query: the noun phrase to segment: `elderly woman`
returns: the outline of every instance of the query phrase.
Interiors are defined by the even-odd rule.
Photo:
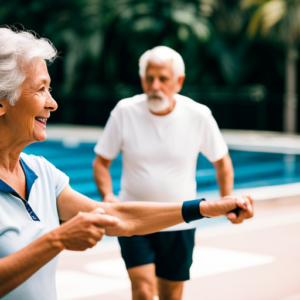
[[[238,207],[242,210],[238,216],[229,212],[228,217],[234,223],[240,223],[245,219],[253,216],[251,197],[247,196],[236,198],[230,197],[212,202],[198,201],[187,201],[182,204],[133,203],[113,204],[95,202],[71,189],[68,183],[68,177],[43,158],[25,154],[21,151],[30,143],[44,141],[46,137],[46,125],[51,112],[57,110],[57,104],[50,94],[50,79],[45,61],[53,61],[57,53],[52,44],[47,40],[39,38],[28,32],[15,32],[8,28],[0,28],[0,197],[0,295],[1,299],[56,300],[55,281],[55,272],[58,254],[65,249],[82,251],[93,246],[106,234],[115,236],[152,233],[176,224],[202,218],[203,216],[212,217],[223,215]],[[65,222],[60,227],[60,221]]]

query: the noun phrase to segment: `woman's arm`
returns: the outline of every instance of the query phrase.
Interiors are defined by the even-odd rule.
[[[103,210],[99,209],[92,213],[81,213],[59,227],[42,236],[24,248],[19,251],[0,259],[0,298],[8,293],[21,284],[37,271],[51,260],[64,249],[81,251],[94,246],[102,237],[105,231],[102,227],[107,226],[113,226],[117,225],[119,220],[113,217],[109,216],[103,214]]]
[[[142,235],[152,233],[177,224],[184,222],[182,215],[182,203],[167,203],[145,202],[106,203],[94,201],[75,191],[68,185],[58,197],[58,210],[60,218],[63,221],[70,219],[80,211],[89,212],[95,209],[100,208],[104,209],[106,214],[117,217],[120,220],[117,226],[113,228],[106,228],[106,235],[121,236]],[[216,201],[210,202],[202,201],[199,208],[201,215],[208,217],[215,217],[224,215],[239,206],[242,210],[237,218],[232,217],[235,223],[240,223],[245,219],[253,216],[252,199],[248,194],[242,197],[227,197]]]

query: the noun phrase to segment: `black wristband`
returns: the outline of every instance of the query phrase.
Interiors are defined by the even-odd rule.
[[[201,201],[206,201],[203,197],[202,199],[192,200],[183,202],[182,209],[182,216],[185,222],[188,223],[192,221],[198,220],[204,218],[204,217],[200,212],[200,205]]]

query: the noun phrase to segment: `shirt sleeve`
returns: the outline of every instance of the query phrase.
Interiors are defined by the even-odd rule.
[[[202,133],[204,137],[203,140],[200,151],[210,162],[214,162],[219,160],[223,158],[228,152],[228,148],[226,144],[218,126],[214,118],[211,113],[210,113],[205,116],[205,121],[203,125],[203,129]]]
[[[57,198],[62,191],[69,183],[69,177],[64,173],[58,169],[51,163],[44,158],[42,157],[47,167],[51,174],[55,190],[56,198]]]
[[[69,183],[69,178],[66,174],[59,170],[55,168],[56,169],[55,176],[55,185],[56,197],[60,196],[59,195],[62,191]]]
[[[120,119],[119,121],[120,116],[118,117],[113,111],[94,149],[95,153],[106,159],[111,160],[115,159],[117,157],[121,150],[122,142],[121,125],[119,123]]]

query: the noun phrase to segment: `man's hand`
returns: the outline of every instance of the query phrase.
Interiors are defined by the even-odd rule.
[[[120,201],[113,193],[110,193],[106,194],[103,198],[103,202],[112,203],[119,203]]]
[[[240,212],[239,212],[238,216],[234,213],[231,212],[227,214],[227,219],[231,221],[231,223],[235,224],[239,224],[243,222],[243,220],[250,218],[252,218],[254,214],[253,209],[253,200],[249,194],[244,194],[244,195],[236,197],[237,199],[236,201],[237,207],[241,208]],[[230,197],[232,196],[227,196]]]
[[[98,241],[100,241],[105,233],[104,227],[114,227],[118,225],[120,220],[118,218],[104,214],[105,212],[102,208],[98,208],[93,211],[89,213],[84,213],[80,212],[74,217],[62,225],[58,228],[48,233],[51,235],[53,243],[57,246],[63,249],[78,251],[83,251],[96,245]]]

